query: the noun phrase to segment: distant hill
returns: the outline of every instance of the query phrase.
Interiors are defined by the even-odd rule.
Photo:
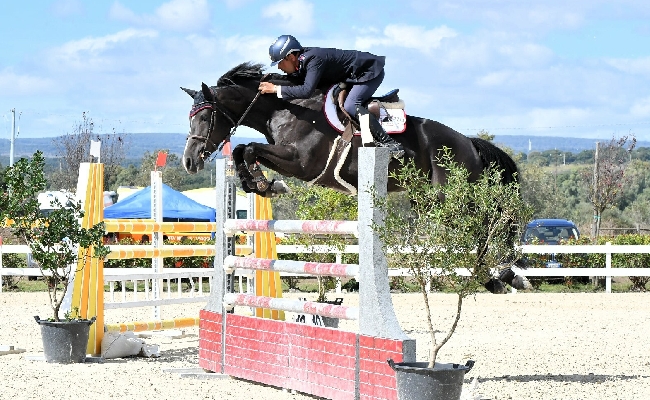
[[[136,134],[124,134],[124,139],[127,144],[126,149],[126,158],[141,158],[143,154],[147,151],[151,152],[157,149],[169,149],[171,153],[182,154],[185,143],[185,135],[177,133],[140,133]],[[43,151],[45,157],[56,157],[56,150],[53,144],[53,138],[22,138],[20,137],[16,139],[14,146],[14,157],[30,155],[39,150]],[[10,141],[7,139],[0,139],[0,155],[7,156],[10,154]]]
[[[528,152],[530,142],[532,151],[540,151],[556,149],[562,151],[576,153],[586,150],[595,149],[595,141],[606,143],[610,140],[600,139],[570,138],[541,136],[534,136],[496,135],[493,142],[510,148],[516,152]],[[168,149],[172,154],[182,155],[186,139],[186,134],[176,133],[132,133],[123,135],[127,145],[126,159],[140,159],[146,151],[151,152],[158,149]],[[31,156],[36,150],[41,150],[46,157],[56,157],[56,151],[53,145],[53,138],[30,138],[18,137],[15,142],[14,157]],[[0,139],[0,159],[3,160],[10,155],[10,139]],[[263,141],[263,138],[253,138],[236,135],[232,137],[233,147],[241,143],[247,143],[253,141]],[[644,141],[639,141],[636,147],[650,147],[650,142]]]
[[[131,159],[140,159],[146,151],[151,152],[158,149],[168,149],[172,154],[182,155],[186,141],[186,134],[174,133],[135,133],[133,134],[123,134],[124,139],[127,144],[126,149],[126,158]],[[53,138],[19,138],[16,139],[14,146],[14,157],[29,156],[38,150],[42,151],[45,157],[56,157],[56,151],[53,144]],[[10,156],[10,139],[0,139],[0,156]],[[232,138],[233,146],[242,143],[247,143],[253,141],[258,141],[264,139],[252,139],[248,137],[240,137],[236,136]]]
[[[495,135],[494,143],[508,147],[516,152],[528,153],[529,149],[529,142],[531,151],[541,152],[547,150],[557,150],[565,152],[571,152],[575,154],[585,150],[595,150],[595,142],[600,142],[601,145],[609,143],[611,139],[570,138],[566,137],[535,136]],[[650,141],[637,141],[636,147],[650,147]]]

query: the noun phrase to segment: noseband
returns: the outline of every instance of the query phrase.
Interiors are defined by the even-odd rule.
[[[192,135],[188,135],[188,139],[192,139],[205,143],[201,156],[204,160],[212,154],[212,152],[207,150],[207,144],[211,145],[214,149],[221,150],[210,138],[210,136],[214,128],[216,115],[215,110],[218,110],[233,126],[233,131],[237,126],[232,117],[215,102],[202,102],[195,105],[192,109],[189,116],[191,118],[201,111],[208,109],[210,110],[210,121],[206,136]]]
[[[196,104],[194,106],[190,112],[190,119],[199,112],[206,109],[210,109],[210,123],[207,131],[206,136],[192,135],[188,135],[188,139],[193,139],[205,143],[201,156],[203,160],[209,157],[214,151],[207,151],[207,145],[209,144],[214,147],[217,151],[221,151],[224,145],[229,141],[231,136],[233,136],[239,126],[261,94],[259,90],[256,95],[237,122],[231,117],[232,113],[228,110],[219,106],[219,104],[215,101],[207,101]],[[214,128],[216,111],[219,111],[233,126],[228,134],[218,146],[209,138]]]

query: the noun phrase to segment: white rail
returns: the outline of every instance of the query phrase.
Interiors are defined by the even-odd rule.
[[[521,275],[528,277],[605,276],[606,292],[611,292],[611,277],[650,276],[650,268],[611,268],[611,254],[650,254],[650,245],[618,245],[606,244],[604,245],[521,245],[523,254],[578,254],[606,254],[605,267],[565,268],[530,268],[520,271]],[[213,272],[213,268],[201,268],[195,269],[185,268],[173,269],[167,268],[156,274],[149,268],[104,268],[104,281],[108,283],[111,302],[115,301],[115,282],[122,282],[122,299],[126,307],[140,307],[143,301],[149,301],[146,305],[156,305],[153,300],[138,300],[126,301],[125,282],[136,282],[140,281],[145,283],[145,293],[135,291],[133,295],[137,297],[141,294],[147,299],[151,282],[155,279],[164,280],[168,298],[159,300],[160,304],[168,304],[177,303],[182,292],[181,285],[177,285],[177,298],[171,298],[171,283],[175,280],[179,283],[181,278],[198,278],[201,284],[197,285],[190,279],[190,290],[184,298],[188,302],[205,301],[209,295],[201,290],[205,279],[210,283]],[[311,246],[277,245],[277,253],[333,253],[339,257],[343,253],[358,253],[358,245],[347,245],[341,250],[331,246],[321,245]],[[0,286],[2,281],[2,276],[42,276],[39,268],[3,268],[0,257]],[[8,253],[29,254],[29,247],[20,245],[1,245],[0,254]],[[403,269],[389,269],[388,276],[410,276],[409,270]],[[251,276],[252,270],[237,268],[235,272],[236,276]],[[304,274],[282,272],[281,276],[308,276]],[[119,308],[111,305],[106,308]]]

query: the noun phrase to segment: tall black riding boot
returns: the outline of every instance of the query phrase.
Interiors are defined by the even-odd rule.
[[[374,115],[369,115],[369,129],[376,146],[389,149],[391,156],[395,158],[402,158],[404,155],[404,147],[398,142],[397,142],[388,135]],[[361,106],[357,106],[357,120],[363,115],[370,114],[367,108]]]

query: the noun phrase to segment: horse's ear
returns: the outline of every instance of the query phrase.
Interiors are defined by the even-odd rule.
[[[189,89],[181,87],[180,88],[193,98],[194,98],[197,92],[196,90]]]
[[[212,93],[209,87],[204,83],[202,83],[202,92],[206,101],[214,101],[214,98]]]

